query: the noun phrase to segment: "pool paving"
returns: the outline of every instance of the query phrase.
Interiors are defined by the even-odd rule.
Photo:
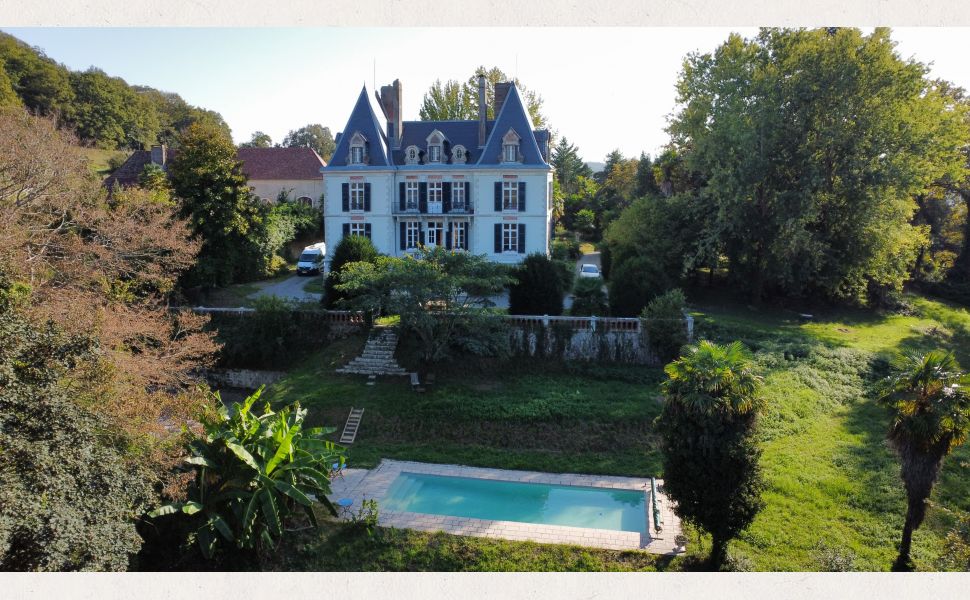
[[[662,492],[657,495],[662,517],[662,532],[655,531],[650,495],[650,479],[594,475],[545,473],[401,461],[385,459],[373,470],[346,469],[342,475],[334,480],[332,498],[351,498],[355,508],[365,499],[376,499],[380,508],[379,521],[380,526],[430,531],[443,531],[450,534],[558,544],[567,544],[618,550],[641,550],[659,554],[677,554],[685,551],[682,542],[680,521],[673,512],[671,503]],[[385,510],[381,504],[392,484],[402,472],[526,483],[579,486],[621,490],[642,491],[645,495],[646,533],[472,518]],[[662,480],[657,480],[658,485],[662,488]]]

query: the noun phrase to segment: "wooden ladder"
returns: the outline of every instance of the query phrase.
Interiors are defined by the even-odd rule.
[[[339,442],[341,444],[352,444],[355,440],[364,409],[362,408],[359,409],[351,408],[351,410],[341,436]]]

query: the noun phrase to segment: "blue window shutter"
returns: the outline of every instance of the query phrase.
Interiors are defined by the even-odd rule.
[[[464,182],[465,194],[465,207],[466,212],[472,212],[472,207],[470,195],[470,182]]]
[[[364,183],[364,212],[371,212],[371,183]]]
[[[422,247],[425,243],[425,233],[423,225],[419,223],[419,243]]]
[[[445,245],[446,249],[451,250],[452,248],[452,237],[453,223],[449,223],[448,226],[447,231],[445,234]]]
[[[520,223],[518,226],[518,253],[524,254],[526,250],[526,225]]]
[[[401,251],[406,249],[406,223],[402,221],[400,224],[400,241],[399,243]]]
[[[448,182],[444,182],[442,185],[442,196],[443,212],[446,213],[450,212],[452,203],[451,200],[452,187],[452,183]]]
[[[497,254],[502,252],[502,224],[494,224],[494,252]]]
[[[403,213],[406,209],[406,186],[405,182],[399,182],[399,210]]]
[[[499,181],[494,183],[494,208],[496,212],[502,212],[502,183],[503,182]]]
[[[427,182],[419,182],[419,211],[422,213],[427,213]]]
[[[341,183],[342,195],[342,212],[349,212],[349,183]]]
[[[345,222],[342,226],[342,236],[345,238],[349,236],[350,228],[350,224]]]
[[[369,239],[372,239],[372,227],[371,223],[365,223],[365,231],[364,235]]]
[[[518,212],[525,212],[526,208],[526,182],[522,181],[518,183]]]

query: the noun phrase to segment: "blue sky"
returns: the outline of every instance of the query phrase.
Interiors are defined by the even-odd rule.
[[[404,119],[416,119],[422,95],[436,78],[466,80],[478,65],[497,66],[544,96],[544,110],[553,128],[576,144],[587,161],[601,161],[613,147],[632,157],[643,151],[654,153],[668,140],[664,128],[675,103],[674,85],[684,57],[689,51],[711,51],[733,31],[752,36],[755,28],[320,28],[3,28],[73,69],[85,69],[93,65],[133,83],[179,93],[187,102],[220,112],[231,126],[236,142],[247,141],[254,130],[262,130],[280,142],[287,131],[316,121],[336,132],[342,129],[363,84],[372,95],[374,78],[379,86],[400,78],[404,87]],[[933,74],[970,89],[970,62],[965,60],[965,45],[970,36],[969,28],[900,28],[893,35],[901,55],[932,63]]]

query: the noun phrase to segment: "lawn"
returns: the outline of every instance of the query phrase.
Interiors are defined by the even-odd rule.
[[[812,320],[802,323],[797,313],[775,310],[754,310],[743,306],[702,304],[695,312],[698,334],[721,341],[741,339],[754,349],[765,380],[766,409],[759,427],[767,489],[764,508],[751,528],[731,545],[732,554],[756,570],[822,570],[819,545],[853,557],[854,569],[886,571],[895,554],[906,504],[896,459],[884,441],[889,415],[873,400],[875,382],[894,353],[937,346],[954,347],[963,364],[970,365],[965,342],[970,334],[970,315],[963,308],[912,296],[909,314],[888,315],[846,310],[815,314]],[[351,406],[367,408],[356,443],[348,450],[351,466],[370,467],[382,457],[505,468],[637,476],[662,475],[652,422],[659,412],[660,368],[543,364],[527,361],[498,365],[475,360],[440,368],[437,388],[425,394],[412,393],[406,381],[386,379],[367,387],[361,378],[335,375],[334,370],[360,352],[363,336],[341,340],[306,362],[268,392],[275,402],[301,401],[315,423],[341,426]],[[516,556],[523,569],[599,570],[655,567],[653,559],[559,547],[406,532],[383,532],[372,548],[362,539],[349,540],[364,569],[513,569],[517,561],[498,561],[494,556]],[[922,569],[933,569],[951,520],[945,509],[970,510],[970,449],[965,445],[948,459],[926,522],[914,537],[913,558]],[[299,545],[316,558],[301,555],[299,562],[309,568],[338,569],[351,568],[334,556],[340,534],[330,530]],[[692,536],[689,551],[693,556],[706,550],[706,541]],[[677,560],[661,568],[679,568],[685,562]]]

